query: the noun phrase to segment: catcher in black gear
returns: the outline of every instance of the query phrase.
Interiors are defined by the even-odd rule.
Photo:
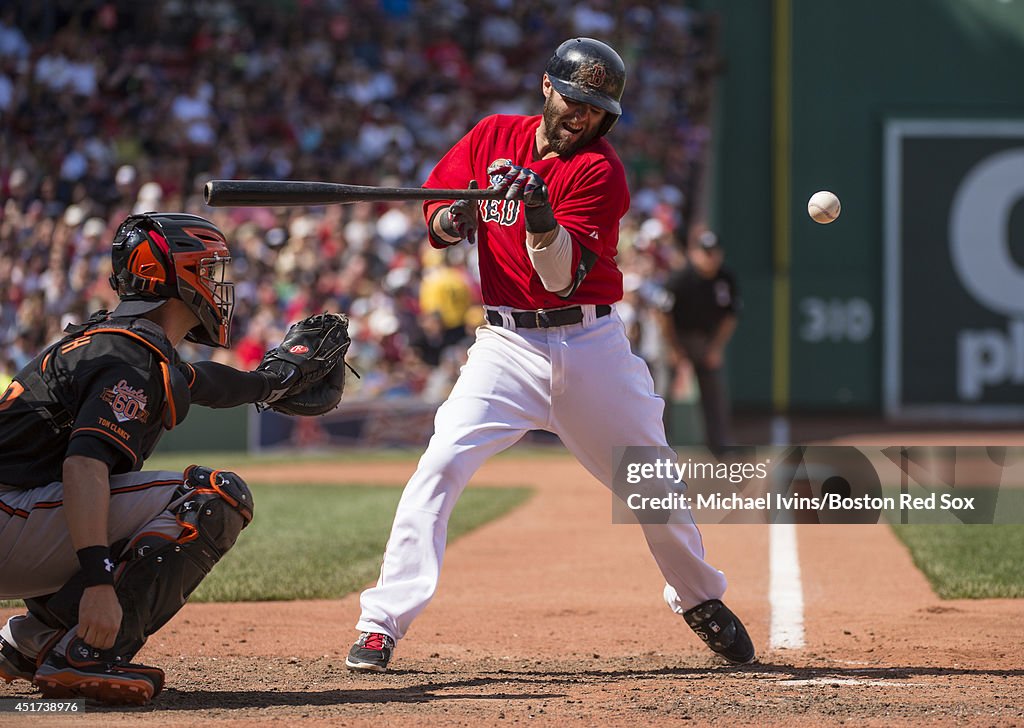
[[[288,348],[307,347],[307,358],[278,358],[250,373],[209,361],[191,364],[181,361],[174,347],[184,339],[216,347],[228,347],[234,300],[226,269],[231,259],[224,234],[208,220],[187,214],[149,213],[127,217],[113,239],[111,283],[121,300],[114,312],[99,311],[31,361],[0,396],[0,574],[0,598],[25,600],[27,613],[12,617],[0,631],[0,679],[32,681],[47,697],[85,697],[108,703],[145,703],[162,690],[163,671],[131,662],[148,637],[170,619],[252,519],[254,499],[245,481],[235,473],[193,465],[182,472],[142,471],[163,432],[181,424],[192,405],[227,407],[259,402],[282,403],[297,413],[319,413],[338,404],[343,386],[347,329],[341,316],[328,318],[331,325],[303,332]]]

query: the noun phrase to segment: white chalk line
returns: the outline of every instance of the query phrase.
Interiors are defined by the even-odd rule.
[[[796,525],[789,523],[774,523],[770,525],[769,541],[770,572],[769,597],[771,611],[770,630],[770,649],[799,649],[805,647],[804,614],[804,604],[797,541]]]
[[[785,686],[858,686],[883,687],[930,687],[927,684],[901,681],[869,680],[846,678],[814,678],[807,679],[780,680],[777,684]]]

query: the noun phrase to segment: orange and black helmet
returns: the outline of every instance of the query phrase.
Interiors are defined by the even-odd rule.
[[[112,247],[112,271],[110,283],[122,301],[115,313],[121,315],[139,315],[159,307],[169,298],[181,299],[198,318],[199,324],[188,333],[186,339],[209,346],[229,347],[230,326],[234,305],[233,284],[227,281],[227,272],[231,257],[224,235],[212,222],[191,214],[151,212],[129,216],[118,228]]]

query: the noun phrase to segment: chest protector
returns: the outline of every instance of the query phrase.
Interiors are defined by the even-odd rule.
[[[37,395],[34,399],[40,403],[38,411],[58,433],[72,426],[75,416],[63,393],[66,389],[66,375],[58,372],[58,367],[51,366],[53,360],[68,345],[80,340],[84,345],[86,339],[100,333],[113,334],[130,338],[150,351],[158,362],[158,370],[152,373],[158,375],[164,392],[163,405],[160,415],[164,428],[169,431],[185,419],[190,405],[189,383],[178,367],[178,355],[161,328],[145,318],[113,317],[101,309],[81,324],[69,324],[65,330],[67,335],[47,349],[41,357],[39,366],[18,376],[27,391]]]

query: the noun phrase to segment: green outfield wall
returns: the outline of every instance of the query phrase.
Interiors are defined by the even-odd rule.
[[[162,453],[177,452],[225,452],[244,451],[248,449],[249,423],[249,407],[240,407],[224,409],[214,409],[198,406],[191,406],[186,421],[162,436],[156,452]]]
[[[717,13],[724,71],[716,81],[715,133],[708,216],[727,245],[729,261],[738,272],[747,304],[730,353],[730,384],[737,406],[782,411],[885,411],[895,417],[934,414],[957,417],[1018,419],[1024,399],[1024,183],[1024,163],[1014,171],[1015,154],[1024,144],[1016,124],[1024,120],[1024,3],[989,0],[781,0],[749,2],[706,0],[694,5]],[[841,219],[825,227],[812,222],[806,214],[806,199],[819,188],[833,190],[843,202]],[[972,246],[983,252],[984,264],[970,263]],[[987,214],[995,220],[962,232]],[[990,166],[992,173],[970,186]]]

